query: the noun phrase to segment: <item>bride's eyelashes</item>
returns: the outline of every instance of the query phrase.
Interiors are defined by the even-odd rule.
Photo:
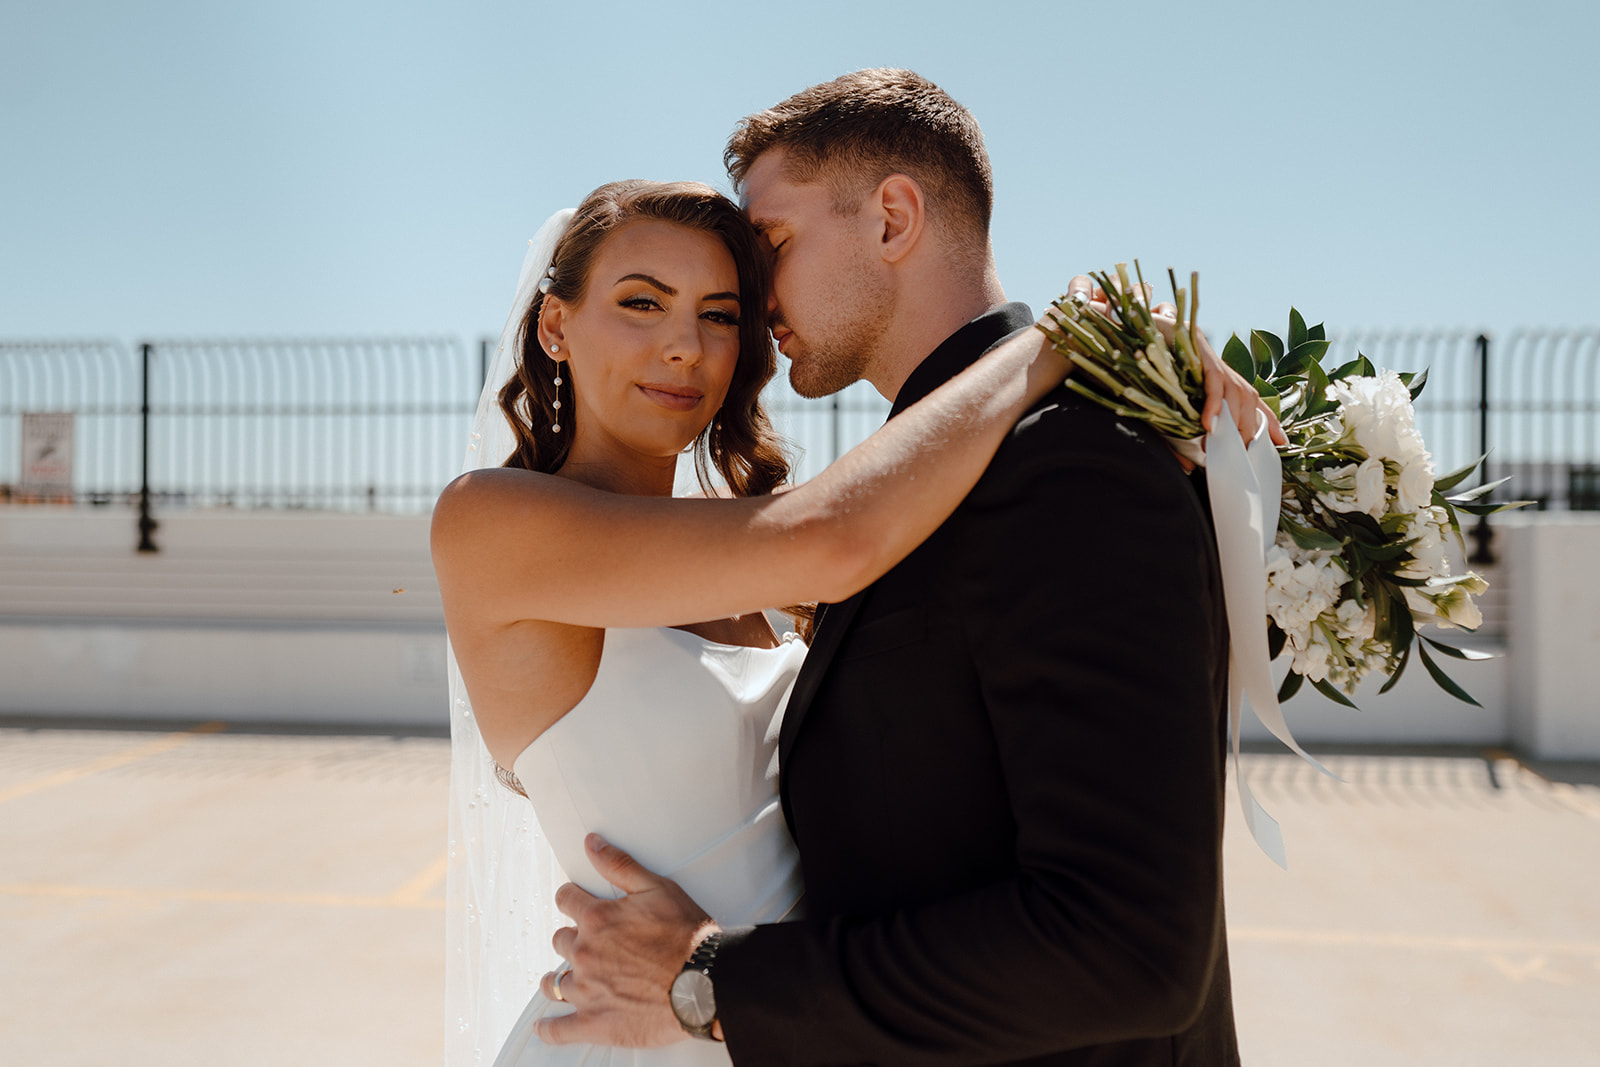
[[[621,307],[642,311],[665,310],[659,300],[653,296],[647,295],[637,295],[621,298],[618,302]]]
[[[641,294],[621,298],[618,302],[619,306],[633,310],[646,312],[666,310],[658,298],[648,294]],[[699,316],[719,325],[737,327],[740,323],[739,313],[720,307],[712,306],[704,309]]]

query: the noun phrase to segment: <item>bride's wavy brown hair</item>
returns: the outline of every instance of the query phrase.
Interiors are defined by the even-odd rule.
[[[575,307],[584,297],[595,257],[607,238],[628,223],[647,220],[669,222],[719,237],[734,259],[740,290],[739,355],[724,403],[694,443],[696,473],[702,489],[711,492],[713,467],[736,496],[766,495],[784,483],[789,475],[789,459],[758,398],[776,372],[776,357],[767,325],[770,262],[762,239],[734,203],[701,183],[628,180],[601,185],[584,199],[554,249],[548,293]],[[536,292],[518,330],[515,372],[499,392],[499,404],[518,439],[515,450],[502,466],[553,473],[566,461],[578,417],[571,392],[556,418],[553,364],[537,340],[538,326],[546,294]],[[795,616],[797,628],[808,639],[814,604],[784,609]],[[496,778],[511,791],[527,795],[513,772],[496,764]],[[560,368],[568,389],[581,389],[569,360]]]
[[[758,398],[776,371],[775,353],[766,324],[770,263],[762,239],[734,203],[701,183],[630,180],[605,184],[586,196],[554,249],[548,293],[575,307],[583,300],[596,254],[609,236],[630,223],[649,220],[672,223],[719,237],[734,259],[740,289],[739,356],[724,403],[694,443],[696,473],[702,488],[711,491],[713,467],[736,496],[766,495],[786,481],[790,462]],[[516,371],[499,393],[499,403],[517,437],[516,449],[503,465],[554,474],[566,461],[578,417],[570,393],[556,418],[553,364],[538,342],[537,330],[546,294],[536,293],[518,331]],[[582,389],[569,360],[560,369],[569,389]]]

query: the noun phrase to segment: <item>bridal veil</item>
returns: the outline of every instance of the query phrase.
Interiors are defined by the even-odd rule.
[[[539,825],[531,802],[497,782],[494,763],[481,739],[456,659],[450,650],[448,664],[452,746],[449,800],[448,867],[446,890],[446,1067],[477,1067],[491,1062],[545,973],[555,967],[558,959],[549,941],[562,920],[552,904],[555,889],[566,880]],[[486,375],[468,442],[463,471],[500,466],[515,448],[516,436],[497,402],[500,389],[515,371],[519,327],[574,211],[566,208],[547,220],[530,243],[519,277],[515,298]]]

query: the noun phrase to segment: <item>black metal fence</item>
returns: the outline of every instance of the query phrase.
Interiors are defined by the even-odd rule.
[[[151,500],[158,507],[290,508],[414,512],[427,509],[464,454],[465,426],[478,394],[482,370],[459,341],[447,337],[326,340],[163,341],[129,348],[115,342],[0,342],[0,483],[12,497],[24,496],[21,420],[29,412],[62,412],[74,415],[72,501],[95,505]]]
[[[286,508],[423,513],[459,466],[482,377],[486,348],[443,337],[322,340],[164,340],[130,347],[114,341],[0,341],[0,499],[41,498],[23,487],[22,416],[57,411],[73,415],[73,471],[63,499],[82,506],[143,505],[146,511],[185,507]],[[1550,509],[1600,510],[1600,331],[1519,331],[1501,340],[1470,332],[1355,332],[1336,338],[1328,360],[1342,362],[1361,350],[1379,366],[1430,371],[1429,384],[1418,405],[1418,421],[1441,471],[1465,463],[1489,447],[1489,478],[1513,475],[1512,492]],[[795,445],[797,478],[808,478],[880,425],[889,405],[863,382],[824,400],[802,400],[780,379],[769,388],[768,405],[778,426]]]
[[[1475,332],[1355,331],[1336,338],[1325,363],[1334,366],[1363,351],[1378,366],[1401,370],[1429,370],[1428,383],[1416,406],[1419,427],[1442,474],[1487,452],[1482,481],[1513,478],[1496,498],[1533,500],[1540,510],[1600,510],[1600,330],[1518,330],[1501,339]]]

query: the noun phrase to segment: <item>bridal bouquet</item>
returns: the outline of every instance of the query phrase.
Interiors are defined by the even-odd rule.
[[[1478,703],[1445,674],[1430,650],[1459,660],[1484,657],[1417,633],[1422,623],[1473,630],[1482,620],[1474,599],[1488,584],[1475,572],[1452,576],[1445,550],[1447,536],[1461,542],[1459,512],[1482,515],[1519,506],[1482,500],[1504,480],[1446,496],[1477,469],[1483,458],[1440,476],[1415,425],[1412,403],[1424,388],[1427,375],[1378,371],[1364,355],[1328,372],[1320,364],[1329,348],[1322,325],[1307,327],[1300,313],[1291,309],[1288,338],[1253,330],[1247,344],[1233,335],[1220,355],[1249,381],[1278,416],[1290,443],[1279,451],[1282,486],[1275,535],[1265,550],[1266,594],[1264,610],[1269,659],[1289,649],[1292,666],[1276,698],[1287,701],[1307,679],[1328,698],[1353,707],[1348,695],[1374,670],[1388,676],[1382,692],[1395,686],[1415,649],[1434,681],[1458,699]],[[1143,301],[1136,300],[1125,263],[1116,265],[1116,276],[1095,275],[1111,306],[1105,315],[1084,300],[1061,298],[1040,328],[1063,356],[1084,372],[1068,378],[1067,386],[1118,414],[1147,422],[1167,437],[1186,441],[1202,436],[1203,371],[1196,345],[1197,273],[1183,290],[1169,270],[1179,320],[1172,344],[1167,342]]]

